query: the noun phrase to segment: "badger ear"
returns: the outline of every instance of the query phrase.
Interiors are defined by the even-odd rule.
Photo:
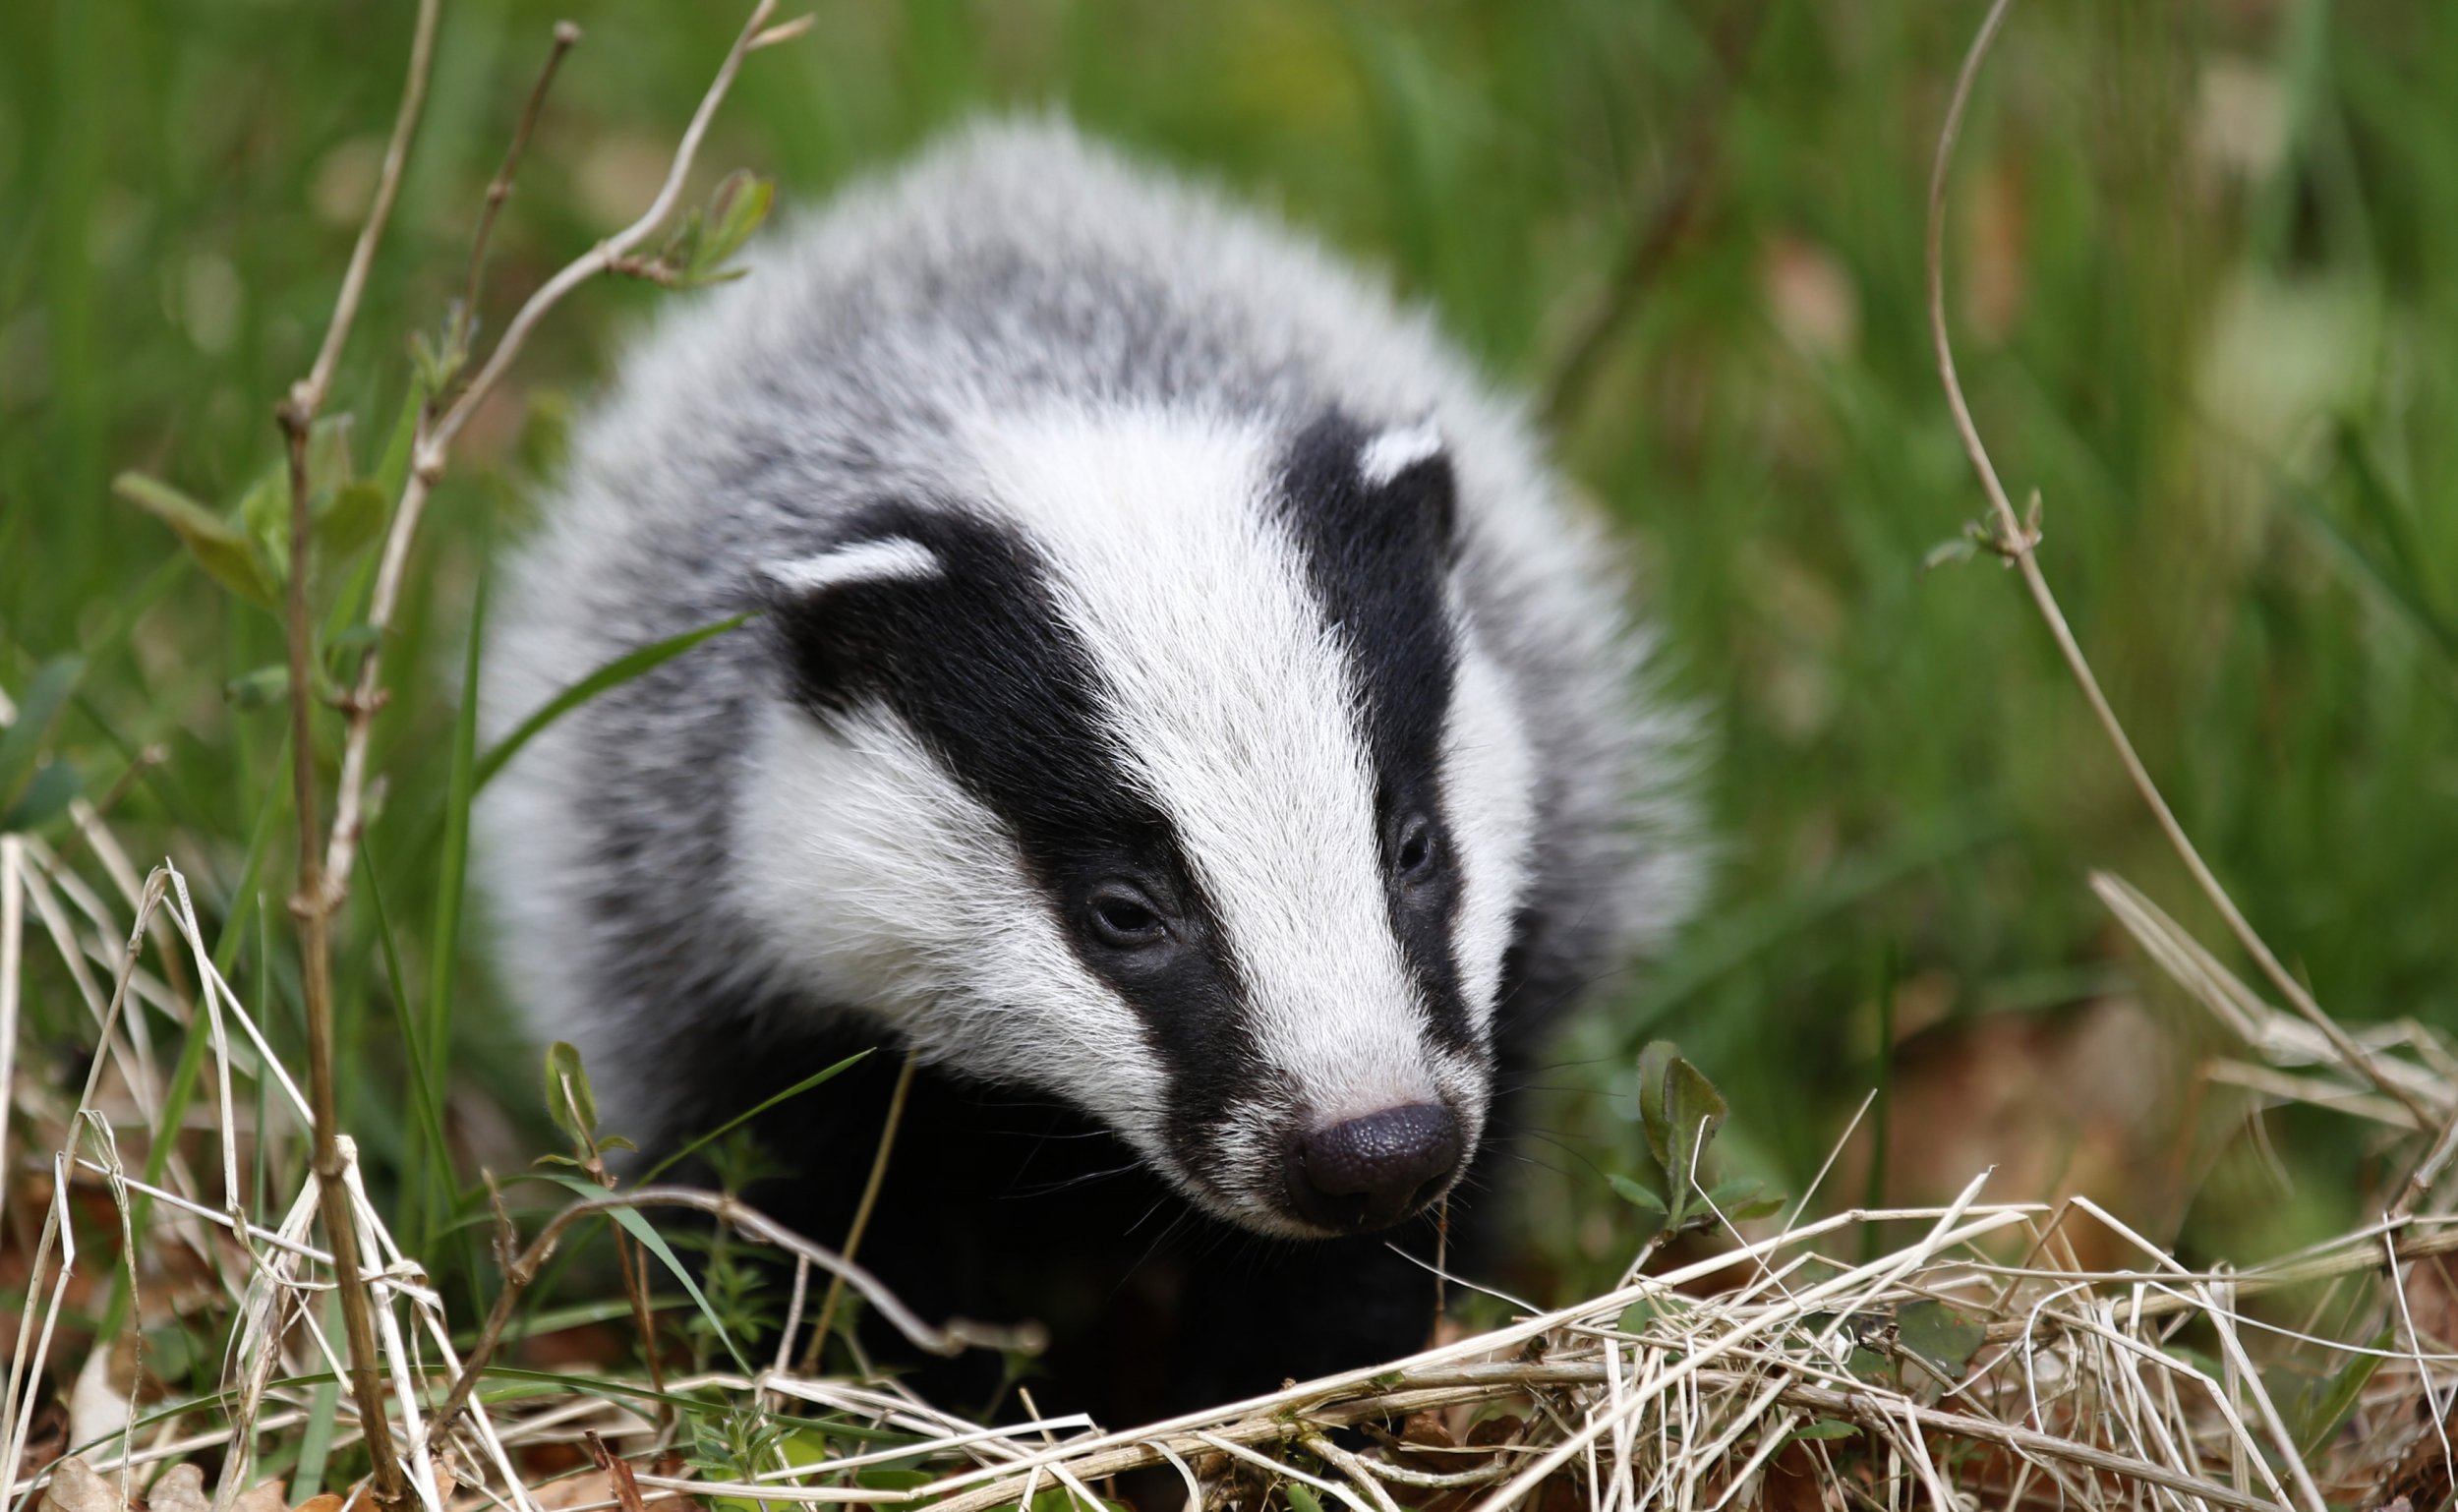
[[[905,609],[903,589],[943,580],[947,569],[939,552],[906,535],[887,535],[844,544],[812,554],[771,561],[758,569],[755,588],[766,604],[792,696],[815,712],[844,709],[888,666]]]
[[[893,536],[845,544],[814,554],[772,561],[760,569],[761,584],[773,608],[786,608],[843,588],[860,584],[925,579],[941,575],[945,567],[936,552],[910,537]]]
[[[1446,563],[1457,555],[1456,486],[1446,440],[1431,413],[1413,422],[1393,426],[1369,436],[1359,447],[1357,461],[1358,479],[1368,494],[1381,499],[1387,508],[1406,512],[1430,528]]]
[[[1446,441],[1435,420],[1430,414],[1412,423],[1390,427],[1368,436],[1359,449],[1358,465],[1361,479],[1369,489],[1384,489],[1411,469],[1434,462],[1448,468]]]

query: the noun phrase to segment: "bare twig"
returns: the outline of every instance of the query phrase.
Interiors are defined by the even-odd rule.
[[[371,1456],[375,1498],[385,1509],[399,1508],[410,1494],[393,1451],[378,1359],[372,1298],[358,1262],[355,1225],[345,1186],[334,1086],[328,930],[337,898],[322,872],[324,849],[319,830],[315,750],[312,736],[314,633],[308,603],[313,525],[307,456],[311,434],[364,293],[373,259],[389,217],[423,107],[431,70],[439,0],[420,0],[404,88],[373,199],[351,257],[325,334],[309,374],[292,388],[275,413],[285,439],[290,502],[290,558],[285,597],[293,788],[298,839],[298,878],[291,908],[300,938],[303,1011],[307,1031],[313,1123],[312,1166],[320,1188],[320,1205],[335,1258],[334,1274],[344,1320],[352,1392]]]
[[[473,238],[461,298],[454,314],[447,348],[453,355],[464,351],[475,324],[487,254],[494,226],[512,191],[517,171],[562,58],[580,41],[582,33],[578,25],[566,20],[556,23],[547,59],[533,84],[500,167],[488,188],[479,223]]]
[[[918,1052],[909,1052],[900,1071],[883,1123],[869,1174],[844,1243],[843,1255],[849,1262],[856,1255],[884,1182],[918,1061]],[[816,1370],[843,1296],[844,1276],[841,1272],[832,1276],[803,1357],[802,1367],[806,1373]]]
[[[1933,354],[1959,436],[1989,499],[1994,518],[1993,550],[2018,567],[2038,611],[2136,790],[2194,879],[2241,945],[2294,1009],[2325,1036],[2341,1060],[2410,1110],[2422,1128],[2436,1128],[2441,1121],[2374,1063],[2372,1056],[2325,1014],[2253,930],[2183,829],[2136,750],[2097,680],[2037,562],[2036,494],[2029,521],[2018,516],[1977,431],[1957,375],[1944,310],[1943,241],[1946,189],[1954,149],[1976,78],[2011,8],[2012,0],[1994,0],[1961,65],[1939,137],[1927,197],[1926,290]]]
[[[388,221],[423,108],[430,77],[440,0],[420,0],[404,87],[369,212],[355,244],[327,330],[307,378],[293,388],[287,402],[302,431],[320,411],[361,301],[376,250]]]
[[[426,503],[444,469],[453,440],[512,363],[541,320],[575,289],[634,250],[672,215],[712,118],[730,89],[744,57],[758,45],[776,0],[759,0],[722,64],[683,134],[665,180],[650,206],[637,220],[563,267],[529,297],[509,321],[485,362],[447,407],[421,425],[412,449],[412,466],[385,539],[366,621],[379,633],[362,657],[351,696],[334,818],[323,868],[330,887],[346,887],[363,820],[372,716],[380,705],[382,635],[389,627]]]

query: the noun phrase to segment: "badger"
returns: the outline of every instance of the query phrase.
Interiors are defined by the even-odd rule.
[[[1616,550],[1551,466],[1521,411],[1385,288],[1271,219],[1038,118],[975,125],[756,246],[739,280],[668,307],[576,433],[566,476],[499,573],[480,707],[489,739],[625,652],[734,616],[753,618],[582,706],[528,744],[483,799],[476,840],[505,977],[537,1033],[580,1048],[608,1125],[654,1148],[714,1128],[854,1049],[888,1051],[758,1121],[777,1175],[753,1197],[826,1245],[844,1237],[902,1059],[919,1067],[862,1259],[916,1309],[1050,1325],[1041,1393],[1127,1420],[1410,1353],[1431,1330],[1436,1218],[1460,1256],[1496,1204],[1511,1092],[1531,1076],[1547,1023],[1667,937],[1698,891],[1684,712],[1659,692]]]

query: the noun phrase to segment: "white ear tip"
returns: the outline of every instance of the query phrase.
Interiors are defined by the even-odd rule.
[[[1412,466],[1442,453],[1445,442],[1439,427],[1431,415],[1408,425],[1388,429],[1372,437],[1360,451],[1359,464],[1360,475],[1369,487],[1381,488]]]
[[[768,580],[779,588],[795,593],[814,593],[857,583],[921,579],[938,575],[944,567],[936,553],[921,544],[907,538],[893,538],[857,543],[811,555],[769,564],[763,570]]]

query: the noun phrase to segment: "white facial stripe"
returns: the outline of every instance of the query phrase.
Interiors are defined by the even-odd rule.
[[[1388,430],[1375,436],[1362,447],[1359,458],[1359,474],[1370,487],[1380,488],[1414,465],[1440,453],[1444,444],[1442,436],[1434,421],[1430,417],[1409,426]]]
[[[738,824],[740,904],[789,957],[774,964],[821,1000],[864,1006],[892,1021],[928,1059],[962,1066],[976,1076],[1055,1089],[1103,1119],[1163,1172],[1176,1170],[1157,1135],[1166,1087],[1135,1011],[1083,966],[1062,935],[1002,823],[946,775],[902,723],[885,714],[856,714],[825,729],[800,711],[779,703],[765,711]]]
[[[903,537],[854,544],[814,555],[770,565],[765,574],[780,587],[798,592],[814,592],[852,583],[924,578],[937,575],[943,567],[935,553],[919,543]]]
[[[1451,710],[1441,756],[1446,815],[1454,833],[1453,863],[1460,868],[1462,889],[1454,934],[1462,995],[1480,1025],[1491,1023],[1495,1006],[1502,958],[1508,946],[1529,864],[1523,842],[1533,829],[1535,757],[1504,676],[1466,622],[1454,597],[1453,622],[1460,624]]]
[[[1316,1119],[1328,1123],[1433,1097],[1437,1089],[1425,1041],[1424,1015],[1389,926],[1374,812],[1375,780],[1359,733],[1347,657],[1306,589],[1305,564],[1270,514],[1270,453],[1262,434],[1181,414],[1116,411],[982,419],[969,436],[981,457],[983,480],[1052,556],[1054,593],[1108,680],[1118,743],[1167,814],[1225,930],[1248,990],[1249,1018],[1262,1055],[1296,1085]]]

